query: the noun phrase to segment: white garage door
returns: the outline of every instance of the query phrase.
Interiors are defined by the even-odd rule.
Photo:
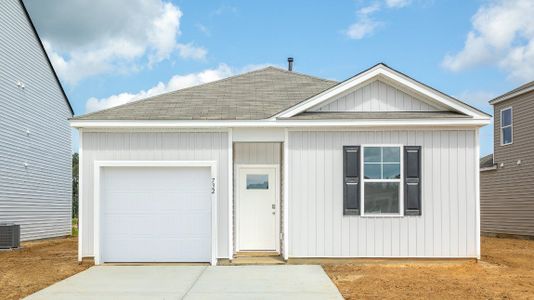
[[[101,258],[103,262],[209,262],[211,258],[211,182],[210,169],[206,167],[103,167],[100,174],[101,240]]]

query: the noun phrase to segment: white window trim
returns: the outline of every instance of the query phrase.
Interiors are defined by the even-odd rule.
[[[360,170],[361,186],[360,190],[361,212],[361,217],[404,217],[404,183],[404,159],[403,155],[404,153],[403,149],[404,149],[403,145],[395,144],[367,144],[361,146],[360,156],[361,165]],[[365,166],[364,155],[365,149],[370,147],[398,147],[400,151],[400,179],[364,179],[364,170]],[[399,182],[399,214],[365,214],[365,182]]]
[[[507,107],[500,110],[500,138],[501,146],[504,146],[513,144],[513,111],[512,107]],[[504,140],[503,129],[510,127],[511,129],[511,142],[509,143],[504,143]],[[510,125],[504,126],[503,125],[503,112],[509,110],[510,110]]]

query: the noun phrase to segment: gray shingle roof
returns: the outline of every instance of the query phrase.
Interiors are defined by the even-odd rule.
[[[468,116],[460,113],[445,111],[434,112],[420,111],[422,112],[415,111],[411,112],[304,112],[289,118],[284,118],[287,120],[313,120],[328,119],[332,120],[349,119],[410,119],[433,118],[471,118]]]
[[[516,88],[497,97],[489,101],[490,103],[494,103],[515,93],[518,92],[529,89],[534,87],[534,81],[531,81]]]
[[[494,166],[493,155],[494,154],[490,154],[485,156],[480,159],[480,168],[490,168]]]
[[[272,67],[267,68],[231,77],[221,80],[167,93],[97,112],[76,117],[72,120],[257,120],[269,118],[277,113],[313,96],[337,84],[337,82],[288,71]]]

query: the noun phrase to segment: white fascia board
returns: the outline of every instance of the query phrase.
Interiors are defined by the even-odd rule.
[[[383,65],[379,65],[328,90],[286,110],[274,116],[273,118],[285,118],[294,116],[320,104],[358,85],[366,82],[376,77],[384,77],[397,83],[400,85],[413,90],[454,110],[476,118],[485,119],[491,119],[488,115],[482,114],[476,110],[464,104],[459,101],[446,96],[414,80],[400,74],[390,69]]]
[[[527,88],[516,92],[505,96],[498,97],[488,102],[492,105],[494,105],[496,104],[504,101],[521,95],[528,92],[533,91],[534,91],[534,86]]]
[[[489,124],[491,120],[488,118],[443,118],[441,119],[368,119],[346,120],[225,120],[221,121],[203,120],[196,121],[148,120],[138,121],[134,120],[130,121],[111,121],[89,120],[70,120],[70,126],[77,128],[159,128],[163,129],[174,128],[219,128],[237,127],[244,128],[249,127],[267,128],[280,127],[284,128],[305,127],[375,127],[379,126],[386,127],[400,127],[441,126],[456,126],[479,127]]]

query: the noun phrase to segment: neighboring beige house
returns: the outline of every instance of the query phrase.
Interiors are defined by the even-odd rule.
[[[534,153],[532,149],[534,145],[534,80],[490,101],[494,108],[494,153],[482,158],[480,162],[481,176],[481,232],[492,234],[506,234],[530,236],[534,237]]]

